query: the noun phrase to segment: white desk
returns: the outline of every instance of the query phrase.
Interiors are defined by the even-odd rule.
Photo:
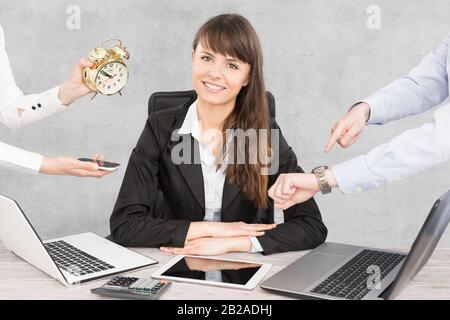
[[[91,293],[90,289],[101,285],[105,282],[106,278],[91,282],[75,287],[66,287],[46,274],[26,262],[4,248],[0,241],[0,299],[105,299],[105,298]],[[401,293],[396,299],[450,299],[450,249],[436,249],[436,250],[427,264],[409,285]],[[291,299],[284,296],[271,293],[258,287],[251,291],[247,291],[185,283],[174,282],[160,298],[178,300],[190,299],[197,300],[216,300],[264,299],[268,300],[283,299]],[[266,278],[272,275],[309,251],[276,254],[265,256],[258,254],[232,253],[224,255],[224,257],[251,261],[271,263],[272,267]],[[139,248],[135,250],[160,262],[155,266],[128,274],[148,278],[152,272],[171,259],[172,255],[162,253],[156,248]]]

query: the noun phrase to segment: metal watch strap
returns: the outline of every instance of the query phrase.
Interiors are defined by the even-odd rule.
[[[329,168],[326,166],[321,166],[313,169],[312,172],[316,177],[318,181],[319,187],[322,193],[323,194],[327,194],[331,192],[331,188],[326,177],[325,170]]]

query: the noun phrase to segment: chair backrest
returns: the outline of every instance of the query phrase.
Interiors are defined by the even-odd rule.
[[[193,89],[188,91],[159,92],[153,93],[150,97],[148,103],[148,114],[153,112],[162,110],[177,106],[182,104],[185,106],[192,104],[197,98],[197,94]],[[268,102],[269,111],[270,117],[275,118],[275,113],[276,109],[274,96],[269,92],[267,90],[266,94]]]

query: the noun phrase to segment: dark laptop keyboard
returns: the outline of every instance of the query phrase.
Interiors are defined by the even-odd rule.
[[[363,298],[371,289],[367,282],[369,277],[373,277],[373,273],[368,272],[370,266],[378,266],[381,273],[378,279],[382,279],[403,260],[406,256],[405,254],[393,253],[365,249],[353,258],[342,267],[313,289],[312,292],[346,299],[359,300]]]
[[[50,242],[44,244],[45,248],[59,268],[60,268],[70,273],[75,276],[81,276],[114,268],[115,267],[86,253],[69,244],[61,240],[59,241]]]

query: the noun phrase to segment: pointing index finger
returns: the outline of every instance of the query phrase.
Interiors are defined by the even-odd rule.
[[[327,153],[329,152],[336,142],[342,135],[342,132],[344,128],[340,125],[339,124],[333,132],[326,146],[324,151]]]

